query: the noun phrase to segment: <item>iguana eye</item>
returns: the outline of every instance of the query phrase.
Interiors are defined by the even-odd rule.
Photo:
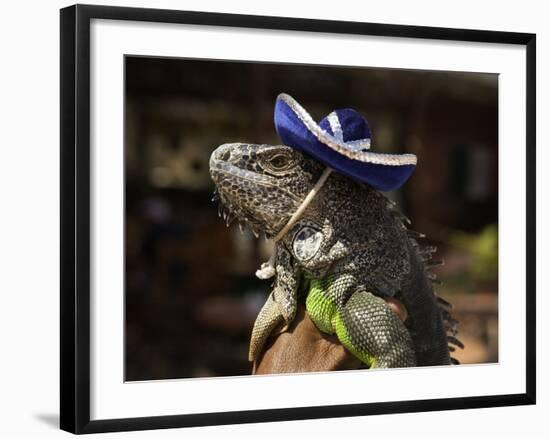
[[[282,147],[264,151],[264,153],[260,155],[258,162],[259,165],[265,173],[275,176],[282,176],[286,175],[288,171],[296,165],[297,161],[295,156],[290,152],[285,151]]]
[[[284,168],[288,165],[289,161],[289,157],[285,155],[281,154],[278,154],[269,159],[269,163],[275,170],[279,170]]]

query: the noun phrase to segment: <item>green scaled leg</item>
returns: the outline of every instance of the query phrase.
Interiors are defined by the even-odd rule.
[[[412,341],[409,333],[403,323],[389,307],[384,300],[366,291],[358,291],[353,294],[341,309],[334,314],[332,324],[338,338],[343,345],[352,353],[371,368],[386,368],[409,367],[415,366],[415,356]]]

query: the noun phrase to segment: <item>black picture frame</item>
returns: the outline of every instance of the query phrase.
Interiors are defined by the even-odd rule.
[[[536,57],[536,38],[535,34],[412,26],[213,13],[102,6],[75,5],[60,10],[61,155],[61,244],[61,275],[60,425],[62,429],[76,434],[182,427],[351,416],[534,404],[536,400],[535,277],[535,207]],[[314,32],[510,44],[526,46],[526,128],[527,164],[526,293],[526,393],[504,395],[307,407],[216,413],[188,414],[121,419],[90,420],[90,99],[90,23],[92,19],[122,20]]]

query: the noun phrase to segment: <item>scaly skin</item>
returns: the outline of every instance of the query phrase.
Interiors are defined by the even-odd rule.
[[[303,215],[276,246],[275,270],[276,274],[272,292],[258,316],[252,332],[249,356],[250,362],[258,358],[268,337],[276,327],[292,321],[296,312],[299,291],[306,291],[306,310],[319,330],[336,336],[346,348],[369,367],[401,367],[451,364],[448,342],[461,345],[455,338],[456,323],[434,293],[430,280],[433,276],[424,262],[430,261],[434,248],[419,246],[415,238],[418,234],[407,229],[405,219],[380,192],[333,172]],[[234,218],[250,226],[256,236],[263,231],[268,238],[276,235],[284,226],[323,172],[323,167],[320,163],[286,146],[258,145],[238,143],[219,146],[210,157],[210,169],[222,207],[221,212],[229,225]],[[404,323],[392,312],[384,298],[395,298],[403,303],[409,313]]]
[[[306,307],[308,314],[319,330],[329,334],[336,334],[340,342],[359,359],[370,368],[378,367],[382,368],[414,366],[416,362],[413,344],[408,331],[397,315],[393,312],[384,300],[363,289],[354,290],[357,281],[349,273],[337,277],[329,275],[324,280],[314,279],[306,279],[309,284],[309,290],[306,300]]]

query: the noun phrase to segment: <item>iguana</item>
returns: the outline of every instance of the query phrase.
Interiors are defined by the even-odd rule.
[[[435,247],[418,245],[417,239],[424,236],[407,228],[408,221],[398,210],[393,202],[367,185],[333,172],[298,220],[275,246],[275,276],[272,290],[254,325],[250,342],[249,361],[258,360],[267,339],[275,328],[293,321],[299,298],[305,296],[306,311],[320,331],[337,336],[340,342],[369,368],[385,368],[451,364],[455,362],[450,356],[451,345],[463,346],[456,338],[457,322],[449,313],[450,305],[435,294],[432,286],[435,276],[430,271]],[[274,237],[285,225],[323,173],[324,166],[312,158],[287,146],[234,143],[219,146],[210,157],[210,173],[216,187],[215,200],[220,200],[220,213],[229,225],[236,218],[242,227],[248,225],[256,236],[263,232],[268,239]],[[408,316],[403,323],[391,309],[383,298],[395,298],[405,306]]]

